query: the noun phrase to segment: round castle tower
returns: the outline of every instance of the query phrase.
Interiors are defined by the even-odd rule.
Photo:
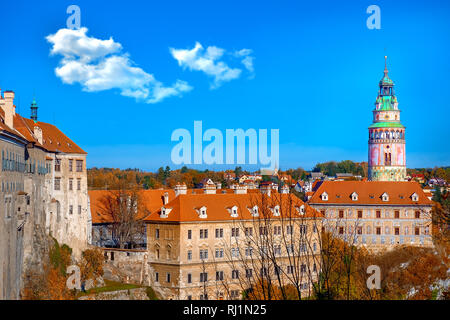
[[[406,176],[405,137],[405,128],[400,122],[400,111],[398,108],[398,103],[394,91],[394,82],[388,77],[387,62],[387,58],[385,55],[385,64],[384,75],[379,84],[379,92],[375,104],[375,108],[373,111],[373,122],[369,127],[369,142],[368,169],[369,179],[373,181],[404,181]]]

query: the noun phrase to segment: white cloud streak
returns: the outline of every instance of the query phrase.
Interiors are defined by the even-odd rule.
[[[136,66],[126,53],[121,53],[122,45],[111,38],[107,40],[102,40],[87,36],[88,28],[82,28],[77,30],[61,29],[55,33],[46,37],[47,41],[52,44],[51,55],[62,55],[61,63],[55,70],[56,75],[65,83],[69,84],[80,83],[84,91],[93,92],[114,89],[119,89],[121,95],[134,98],[147,103],[157,103],[171,96],[178,96],[193,89],[186,81],[178,80],[170,87],[166,87],[151,74]]]
[[[211,88],[216,88],[220,86],[225,82],[231,81],[240,77],[243,70],[242,69],[229,67],[222,59],[226,52],[224,49],[213,46],[208,46],[206,49],[197,41],[193,49],[180,49],[170,48],[170,52],[175,59],[177,60],[179,65],[184,69],[188,69],[191,71],[201,71],[213,79],[213,83],[211,84]],[[247,70],[252,73],[254,72],[253,63],[253,57],[249,56],[251,54],[251,50],[247,49],[243,49],[230,55],[233,57],[242,58],[242,62]]]

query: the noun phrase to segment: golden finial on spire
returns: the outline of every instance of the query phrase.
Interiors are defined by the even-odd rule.
[[[385,68],[384,71],[386,77],[388,72],[387,65],[387,57],[385,54]]]

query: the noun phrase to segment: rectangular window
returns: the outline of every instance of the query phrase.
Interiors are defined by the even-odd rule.
[[[376,227],[376,234],[379,235],[381,234],[381,227]]]
[[[292,244],[290,244],[286,246],[286,249],[289,254],[293,254],[294,252],[294,245]]]
[[[339,234],[344,234],[344,227],[339,227]]]
[[[253,232],[253,228],[251,227],[246,227],[245,230],[245,236],[252,236]]]
[[[200,239],[207,239],[208,237],[208,229],[200,229]]]
[[[294,267],[292,265],[288,265],[290,266],[287,266],[287,272],[288,274],[292,274],[294,271]]]
[[[395,219],[399,219],[400,217],[400,211],[396,210],[395,212],[394,210],[394,217]]]
[[[224,252],[223,248],[217,248],[219,249],[215,249],[215,258],[223,258],[224,254]]]
[[[78,205],[78,214],[81,215],[82,211],[82,206],[80,205]]]
[[[358,213],[356,214],[358,214],[358,218],[363,218],[363,211],[359,210],[358,209]]]
[[[274,235],[281,235],[281,226],[274,226]]]
[[[239,271],[237,270],[232,270],[232,279],[238,279],[239,277]]]
[[[259,228],[259,232],[261,236],[266,236],[267,234],[267,228],[266,226],[262,226]]]
[[[71,159],[69,159],[69,171],[72,172],[73,170],[73,160]]]
[[[307,245],[305,241],[301,241],[300,244],[300,252],[307,252]]]
[[[231,233],[232,233],[232,237],[239,237],[239,228],[232,228]]]
[[[192,274],[189,273],[187,276],[187,281],[189,284],[192,283]]]
[[[222,281],[223,279],[223,271],[216,271],[216,281]]]
[[[415,217],[416,219],[420,219],[420,211],[415,211]]]
[[[70,178],[69,181],[69,190],[72,191],[73,189],[73,179]]]
[[[73,205],[69,205],[69,214],[73,214]]]
[[[281,255],[281,245],[277,244],[279,245],[275,245],[274,248],[274,254],[278,256]]]
[[[83,160],[76,160],[76,171],[78,172],[82,172],[83,170]]]
[[[300,269],[301,273],[305,273],[306,271],[306,264],[301,264],[301,268]]]
[[[187,253],[187,258],[188,260],[192,260],[192,250],[188,250]]]
[[[301,225],[299,226],[300,234],[306,234],[307,232],[307,225]]]
[[[54,189],[57,190],[61,190],[61,178],[55,178],[54,181]]]
[[[169,283],[171,282],[171,275],[172,274],[168,273],[166,275],[166,282]]]
[[[81,179],[77,179],[77,190],[80,191],[81,189]]]
[[[286,232],[288,235],[292,235],[293,233],[293,227],[292,225],[288,225],[287,227],[286,225]],[[300,230],[302,229],[301,227]]]
[[[376,212],[376,218],[381,218],[381,212],[382,211],[378,210]]]
[[[260,275],[263,276],[267,276],[268,272],[267,273],[267,269],[266,267],[262,267],[261,269],[260,267]]]
[[[199,255],[201,260],[205,260],[208,259],[208,249],[200,249],[199,253],[200,251],[200,254]]]
[[[200,274],[200,282],[207,282],[208,274],[205,272],[201,273]]]
[[[157,227],[157,229],[155,229],[155,239],[159,239],[160,237],[160,231]]]
[[[344,218],[344,211],[343,210],[339,210],[339,218]]]
[[[415,235],[420,235],[420,231],[419,227],[415,227]]]
[[[221,228],[219,229],[215,229],[215,237],[218,238],[223,238],[223,229]]]
[[[61,170],[61,160],[59,159],[55,159],[55,172],[60,172]]]
[[[246,269],[246,276],[247,278],[251,278],[252,276],[252,269]]]
[[[159,273],[157,272],[155,272],[155,282],[159,282]]]
[[[187,237],[188,240],[191,240],[192,238],[192,230],[188,230]]]
[[[246,247],[245,252],[246,256],[249,257],[253,255],[253,248],[251,247]]]
[[[394,230],[395,235],[399,235],[400,232],[399,231],[400,228],[399,227],[395,227]]]

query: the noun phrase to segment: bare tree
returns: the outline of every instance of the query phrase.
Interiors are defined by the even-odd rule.
[[[238,270],[239,274],[236,280],[249,299],[263,299],[267,300],[296,298],[301,299],[303,295],[310,295],[312,282],[316,282],[320,267],[319,250],[320,246],[318,235],[321,229],[321,218],[317,211],[304,204],[301,200],[290,194],[273,193],[250,195],[250,202],[239,205],[240,217],[233,221],[233,230],[230,239],[223,240],[228,263],[233,270]]]
[[[115,190],[108,191],[108,193],[100,199],[99,212],[109,220],[108,227],[112,235],[112,238],[119,248],[132,247],[136,246],[137,243],[145,239],[145,225],[144,220],[150,213],[142,199],[141,191],[137,187],[127,188],[122,184]]]

